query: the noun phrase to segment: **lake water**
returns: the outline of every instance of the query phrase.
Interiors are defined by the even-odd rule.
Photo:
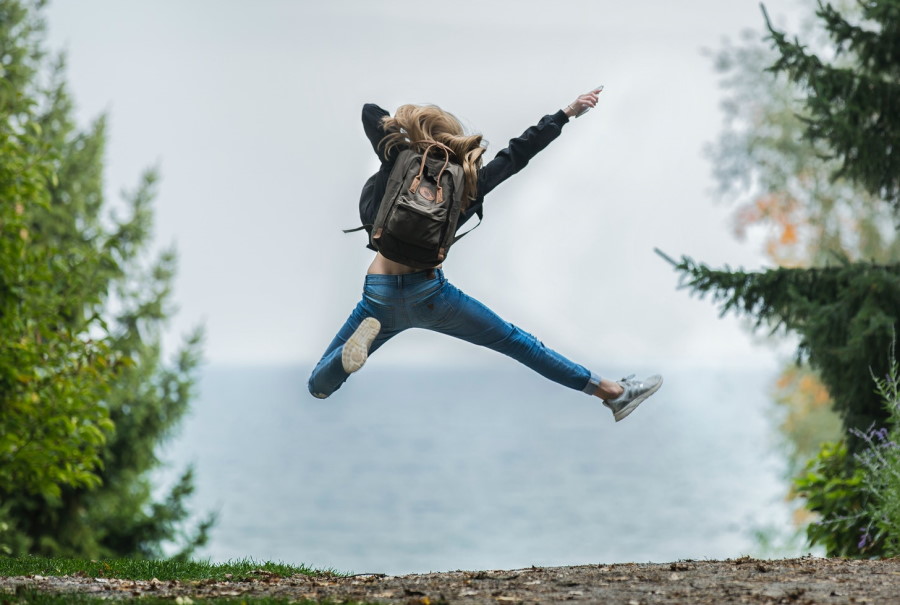
[[[354,572],[406,573],[463,569],[509,569],[533,566],[736,557],[754,552],[753,528],[789,524],[780,461],[774,447],[767,395],[771,372],[697,369],[666,372],[665,386],[626,420],[617,424],[598,400],[561,387],[516,366],[502,364],[479,370],[396,369],[370,364],[329,400],[316,400],[306,392],[307,367],[205,367],[192,412],[165,451],[169,476],[191,462],[195,466],[197,491],[190,504],[196,512],[215,510],[220,515],[209,545],[198,554],[218,561],[248,557]]]

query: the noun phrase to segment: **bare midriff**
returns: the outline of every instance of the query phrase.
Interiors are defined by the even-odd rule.
[[[399,275],[417,272],[423,270],[418,268],[408,266],[388,259],[378,252],[367,270],[367,274]],[[434,269],[441,268],[442,265],[437,265]]]

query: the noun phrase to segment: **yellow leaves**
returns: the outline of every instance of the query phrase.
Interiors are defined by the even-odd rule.
[[[791,245],[797,243],[797,227],[793,224],[787,223],[781,226],[782,230],[780,240],[781,245]]]
[[[816,411],[824,406],[830,406],[830,398],[825,388],[816,376],[808,374],[798,378],[797,376],[786,386],[780,390],[781,402],[787,404],[790,409],[785,420],[785,428],[789,430],[794,429]]]
[[[807,367],[799,367],[792,364],[784,369],[776,383],[775,401],[786,410],[779,428],[792,447],[794,462],[800,465],[817,452],[821,443],[839,438],[841,434],[841,424],[839,418],[832,408],[832,402],[829,392],[816,374]]]
[[[831,401],[829,393],[817,375],[804,368],[799,368],[792,365],[784,370],[777,380],[776,385],[782,396],[790,399],[796,404],[802,403],[807,407],[816,408],[830,405]]]
[[[767,256],[780,265],[788,266],[797,264],[791,259],[797,255],[795,248],[801,243],[801,234],[803,227],[807,226],[808,217],[804,213],[800,201],[788,192],[774,192],[761,195],[749,203],[739,208],[735,215],[735,233],[738,238],[745,237],[747,229],[754,226],[770,226],[771,232],[764,245]]]
[[[797,388],[805,397],[812,407],[820,407],[830,405],[831,401],[828,391],[819,379],[813,375],[807,375],[802,377]]]
[[[805,508],[801,507],[793,510],[792,515],[792,520],[794,527],[804,527],[810,523],[819,519],[820,515],[810,511]]]

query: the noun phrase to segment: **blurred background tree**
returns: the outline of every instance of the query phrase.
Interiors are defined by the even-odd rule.
[[[883,376],[888,369],[888,352],[900,311],[900,272],[897,231],[900,172],[896,167],[900,112],[900,0],[880,0],[839,7],[818,4],[816,18],[804,27],[803,41],[790,41],[766,19],[771,50],[748,35],[739,47],[728,45],[715,56],[728,95],[725,102],[726,130],[711,150],[721,196],[739,203],[735,224],[738,236],[753,226],[767,229],[766,252],[779,268],[764,272],[714,271],[687,258],[676,264],[684,282],[701,295],[708,293],[723,307],[755,319],[755,326],[783,327],[800,336],[798,359],[806,363],[782,373],[776,398],[785,409],[782,428],[788,436],[792,473],[819,451],[797,483],[809,509],[825,517],[806,531],[812,544],[823,544],[831,555],[879,554],[877,541],[859,542],[855,539],[860,520],[857,513],[864,508],[853,452],[864,443],[857,436],[871,424],[890,421],[884,402],[874,391],[870,375]],[[822,445],[841,435],[848,447]]]
[[[172,310],[169,301],[175,266],[174,251],[165,251],[153,258],[150,251],[155,172],[148,170],[134,192],[124,196],[124,219],[109,210],[102,194],[106,120],[102,116],[84,131],[74,123],[72,102],[65,87],[63,57],[49,58],[43,46],[42,1],[0,0],[0,158],[0,416],[0,551],[14,555],[27,553],[89,557],[118,556],[161,556],[169,543],[186,555],[206,540],[212,517],[188,529],[186,501],[193,489],[190,468],[162,500],[154,500],[149,474],[159,464],[156,448],[174,430],[189,404],[200,354],[200,331],[190,335],[170,363],[162,361],[161,333]]]
[[[765,39],[763,32],[746,31],[739,45],[727,44],[713,56],[726,96],[722,104],[726,123],[717,141],[708,148],[720,199],[736,205],[733,224],[736,237],[743,239],[753,230],[764,233],[764,251],[773,264],[784,267],[822,267],[839,259],[868,260],[883,264],[900,262],[900,238],[893,226],[893,213],[883,199],[844,177],[834,177],[841,167],[837,159],[824,157],[827,152],[804,140],[803,89],[784,74],[767,70],[778,60],[778,54]],[[788,473],[793,476],[817,453],[823,443],[840,438],[843,431],[827,390],[817,373],[806,363],[785,365],[774,387],[774,398],[780,409],[780,427],[788,452]],[[821,52],[828,52],[828,36],[815,17],[816,2],[808,0],[809,12],[800,28],[807,44]],[[841,6],[849,18],[861,16],[856,3],[846,2]],[[852,66],[850,59],[840,56],[839,63]]]

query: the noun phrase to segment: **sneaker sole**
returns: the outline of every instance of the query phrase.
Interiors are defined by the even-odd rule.
[[[358,371],[365,363],[367,359],[370,346],[379,333],[381,326],[379,321],[372,317],[367,317],[360,324],[351,336],[343,346],[341,356],[343,368],[348,374]]]
[[[621,421],[637,408],[640,404],[656,392],[663,384],[662,376],[658,383],[652,388],[640,396],[636,398],[624,408],[613,414],[616,422]]]

